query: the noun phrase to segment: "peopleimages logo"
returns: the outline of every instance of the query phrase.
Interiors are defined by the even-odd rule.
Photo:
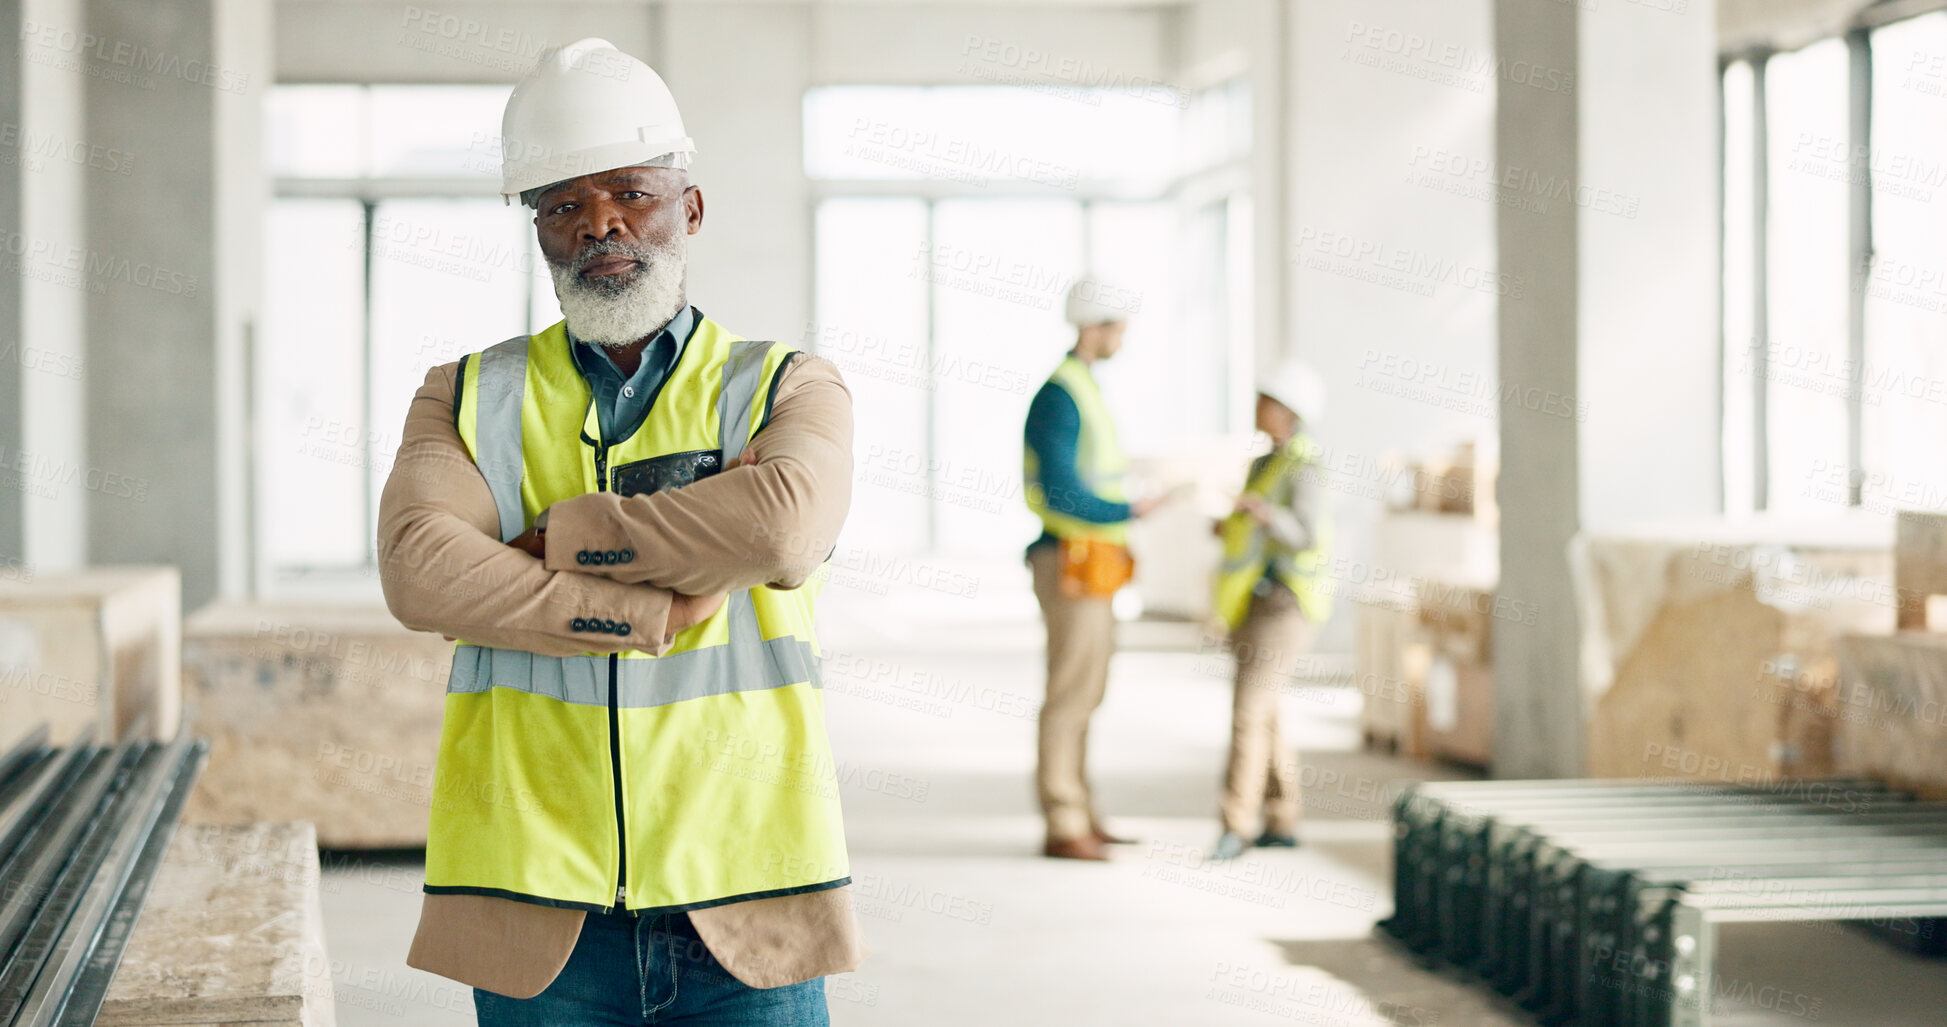
[[[247,91],[250,75],[196,58],[189,58],[130,42],[63,27],[23,20],[19,36],[22,54],[33,63],[44,63],[99,77],[116,79],[148,90],[154,83],[137,73],[178,79],[234,93]]]
[[[72,278],[71,284],[89,287],[90,291],[102,291],[106,282],[120,282],[172,295],[194,297],[200,287],[196,276],[150,262],[133,260],[125,256],[29,236],[19,232],[0,230],[0,260],[21,273],[38,270],[67,272]]]
[[[1450,41],[1444,42],[1417,33],[1355,21],[1349,22],[1340,59],[1477,93],[1484,91],[1490,79],[1497,78],[1510,84],[1555,93],[1572,93],[1576,79],[1573,72],[1497,55],[1490,49]]]
[[[504,26],[497,27],[477,19],[408,4],[402,12],[400,45],[475,64],[520,73],[529,70],[543,52],[562,44]],[[632,64],[625,56],[614,50],[578,51],[570,55],[570,67],[606,78],[625,80],[631,76]]]
[[[1013,85],[1034,85],[1037,79],[1045,83],[1060,83],[1083,90],[1108,90],[1148,102],[1186,109],[1191,101],[1188,91],[1157,79],[1096,66],[1087,60],[1068,55],[1060,55],[1003,40],[971,34],[964,39],[962,56],[998,69],[1007,69],[1005,75],[983,73],[963,62],[961,71],[983,78],[999,78]],[[1078,93],[1076,98],[1099,105],[1098,99]]]
[[[1080,170],[1030,154],[974,140],[938,134],[930,128],[911,128],[880,119],[857,117],[848,136],[845,152],[848,156],[986,187],[990,176],[1031,182],[1067,190],[1076,189]]]
[[[807,347],[836,365],[847,374],[871,377],[932,392],[942,383],[957,382],[1024,396],[1035,382],[1025,371],[998,365],[975,354],[934,353],[916,340],[896,340],[836,326],[806,324],[803,337]]]
[[[1535,213],[1546,213],[1549,202],[1566,201],[1586,210],[1632,219],[1639,215],[1641,196],[1581,183],[1568,176],[1549,173],[1436,147],[1416,145],[1407,163],[1407,180],[1424,187],[1493,202]]]
[[[1346,277],[1358,278],[1425,296],[1432,295],[1437,285],[1450,285],[1464,290],[1513,299],[1523,299],[1528,282],[1525,276],[1440,256],[1417,248],[1399,246],[1345,232],[1305,225],[1301,226],[1293,257],[1304,267]]]
[[[0,124],[0,162],[18,165],[32,171],[41,170],[42,160],[49,158],[126,176],[133,170],[134,155],[126,150],[74,140],[54,133],[37,133],[10,122]]]

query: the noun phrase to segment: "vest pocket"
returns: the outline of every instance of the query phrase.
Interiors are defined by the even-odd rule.
[[[679,488],[722,471],[722,453],[718,448],[669,454],[617,466],[613,470],[614,492],[622,496],[649,495],[668,489]]]

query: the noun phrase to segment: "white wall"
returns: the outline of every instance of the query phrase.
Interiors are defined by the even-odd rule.
[[[698,307],[740,335],[797,342],[810,316],[812,246],[807,184],[802,168],[802,96],[808,80],[811,9],[799,4],[759,5],[674,5],[663,14],[667,32],[660,69],[675,95],[699,152],[690,176],[706,197],[703,231],[690,241],[689,296]]]
[[[1293,38],[1293,158],[1286,270],[1291,308],[1290,350],[1317,367],[1331,388],[1328,417],[1315,433],[1327,449],[1344,585],[1354,588],[1369,571],[1384,475],[1376,466],[1390,450],[1427,457],[1458,441],[1495,435],[1498,411],[1489,395],[1496,377],[1497,302],[1522,302],[1524,268],[1506,268],[1507,279],[1497,279],[1493,198],[1480,163],[1492,161],[1495,88],[1490,10],[1485,0],[1309,0],[1296,4]],[[1349,651],[1355,604],[1343,602],[1318,647]]]
[[[803,6],[811,15],[811,83],[934,83],[1001,84],[1047,81],[1099,72],[1167,79],[1165,28],[1171,17],[1162,9],[1129,7],[823,3]],[[735,5],[711,5],[733,19],[739,19]],[[671,13],[689,11],[692,5],[672,5]]]
[[[1692,0],[1681,14],[1646,4],[1607,4],[1581,14],[1579,266],[1579,389],[1588,414],[1581,426],[1580,492],[1583,529],[1599,531],[1630,522],[1716,514],[1722,507],[1720,412],[1722,400],[1719,299],[1719,142],[1714,14],[1712,0]]]
[[[415,3],[356,0],[313,2],[276,3],[274,23],[276,75],[280,82],[514,83],[543,48],[591,36],[606,38],[625,51],[640,56],[651,54],[652,8],[644,4],[584,3],[567,0],[557,3],[445,2]]]
[[[1289,116],[1293,76],[1285,54],[1291,33],[1290,5],[1278,0],[1208,0],[1183,9],[1175,35],[1177,75],[1184,89],[1192,90],[1221,82],[1241,72],[1248,77],[1252,105],[1250,170],[1252,282],[1251,309],[1255,362],[1268,363],[1287,350],[1289,332],[1287,210],[1293,129]],[[1248,412],[1254,368],[1233,368],[1233,399]]]

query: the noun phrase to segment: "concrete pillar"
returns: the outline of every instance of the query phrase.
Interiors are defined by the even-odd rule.
[[[0,567],[0,577],[73,568],[85,560],[85,512],[93,494],[85,450],[83,325],[90,281],[72,259],[82,228],[82,191],[90,178],[112,177],[125,165],[124,156],[95,146],[86,135],[82,112],[87,79],[74,70],[71,52],[79,42],[49,28],[78,24],[81,0],[29,0],[9,8],[17,17],[8,23],[10,39],[0,125],[0,192],[6,203],[0,314],[6,333],[0,347],[0,409],[9,412],[0,434],[0,562],[19,560],[19,568]]]
[[[182,569],[184,606],[192,609],[221,592],[239,594],[248,588],[247,339],[256,298],[261,206],[268,185],[257,170],[255,109],[269,80],[269,5],[261,0],[97,0],[88,7],[87,46],[73,55],[89,78],[88,135],[92,141],[139,155],[132,172],[114,181],[89,184],[84,256],[94,289],[89,308],[88,463],[104,485],[92,493],[88,521],[90,559],[97,563],[176,563]]]
[[[1709,515],[1721,510],[1720,424],[1721,366],[1717,304],[1716,74],[1714,6],[1709,0],[1599,5],[1540,0],[1495,0],[1496,47],[1502,70],[1496,106],[1499,265],[1533,275],[1533,288],[1501,303],[1498,353],[1501,389],[1501,595],[1537,610],[1535,623],[1496,622],[1496,773],[1503,777],[1566,776],[1583,772],[1584,700],[1577,677],[1580,633],[1566,548],[1575,533],[1652,520]]]
[[[1505,777],[1565,776],[1580,773],[1582,717],[1577,682],[1578,633],[1566,547],[1580,525],[1579,421],[1511,401],[1501,404],[1499,480],[1501,554],[1500,597],[1534,606],[1535,624],[1504,620],[1494,624],[1496,774]],[[1498,353],[1501,386],[1574,396],[1578,386],[1578,206],[1508,186],[1509,181],[1575,182],[1578,170],[1579,112],[1576,92],[1515,88],[1499,82],[1496,120],[1499,197],[1496,226],[1500,267],[1527,267],[1534,284],[1522,299],[1501,304]],[[1495,49],[1504,67],[1518,61],[1577,75],[1579,6],[1547,0],[1495,0]]]
[[[24,366],[18,359],[0,360],[0,453],[13,453],[22,447],[25,423],[23,391]],[[0,47],[0,125],[19,126],[22,120],[24,47]],[[0,561],[21,561],[25,550],[24,492],[9,486],[0,488]],[[21,161],[0,159],[0,230],[11,236],[19,234],[24,202]],[[23,281],[10,250],[0,250],[0,258],[7,262],[6,273],[0,275],[0,330],[18,339],[22,315]],[[19,39],[25,10],[19,5],[9,5],[0,28],[10,38]]]

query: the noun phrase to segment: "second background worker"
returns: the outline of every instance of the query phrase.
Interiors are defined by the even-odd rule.
[[[1330,595],[1315,581],[1329,541],[1329,524],[1303,474],[1314,455],[1313,442],[1304,431],[1323,415],[1325,390],[1321,379],[1308,366],[1288,360],[1258,381],[1256,428],[1271,438],[1272,450],[1251,463],[1245,486],[1230,515],[1216,526],[1225,546],[1214,611],[1228,632],[1236,666],[1231,740],[1220,808],[1222,831],[1213,856],[1230,860],[1243,852],[1261,813],[1262,830],[1253,844],[1268,847],[1296,847],[1300,799],[1296,753],[1286,748],[1279,725],[1279,701],[1303,653],[1330,610]]]

